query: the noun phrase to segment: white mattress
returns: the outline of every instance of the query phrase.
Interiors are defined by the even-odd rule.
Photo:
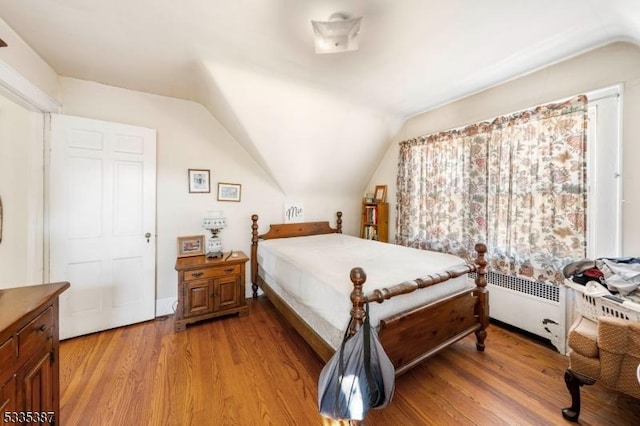
[[[368,294],[375,289],[386,287],[464,265],[463,259],[452,255],[367,240],[342,234],[328,234],[312,236],[265,240],[258,243],[259,274],[284,300],[334,348],[338,347],[349,320],[351,307],[350,294],[353,288],[349,275],[353,267],[362,267],[367,276],[363,291]],[[474,285],[465,275],[441,284],[405,295],[395,297],[381,304],[375,303],[370,305],[371,324],[377,328],[380,319],[435,300]]]

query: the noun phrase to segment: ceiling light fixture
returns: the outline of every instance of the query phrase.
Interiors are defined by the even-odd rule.
[[[328,21],[311,21],[314,30],[315,50],[316,54],[334,53],[358,50],[359,33],[362,17],[350,19],[343,13],[335,13],[330,16]]]

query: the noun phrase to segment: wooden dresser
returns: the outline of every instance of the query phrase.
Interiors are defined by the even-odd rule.
[[[185,257],[177,259],[175,268],[178,272],[178,301],[176,310],[174,327],[176,332],[185,330],[187,324],[224,315],[237,313],[241,316],[248,314],[248,309],[245,299],[245,264],[250,259],[242,252],[233,252],[233,258],[227,252],[220,258],[208,259],[204,256]]]
[[[59,325],[58,296],[70,286],[68,282],[57,283],[13,288],[0,290],[0,424],[59,424],[59,406],[60,406],[58,353],[59,349]]]

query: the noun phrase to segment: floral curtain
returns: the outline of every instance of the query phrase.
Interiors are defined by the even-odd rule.
[[[586,256],[586,149],[587,99],[582,95],[561,104],[550,104],[463,128],[430,135],[402,142],[400,146],[397,185],[397,223],[396,242],[402,245],[452,253],[468,259],[472,256],[474,244],[479,241],[487,242],[490,265],[494,271],[541,281],[559,283],[563,280],[561,269],[566,263]]]

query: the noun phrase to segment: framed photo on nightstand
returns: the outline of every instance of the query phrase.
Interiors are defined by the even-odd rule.
[[[194,235],[192,236],[182,236],[177,238],[178,244],[178,253],[177,258],[193,256],[204,255],[205,251],[205,235]]]

